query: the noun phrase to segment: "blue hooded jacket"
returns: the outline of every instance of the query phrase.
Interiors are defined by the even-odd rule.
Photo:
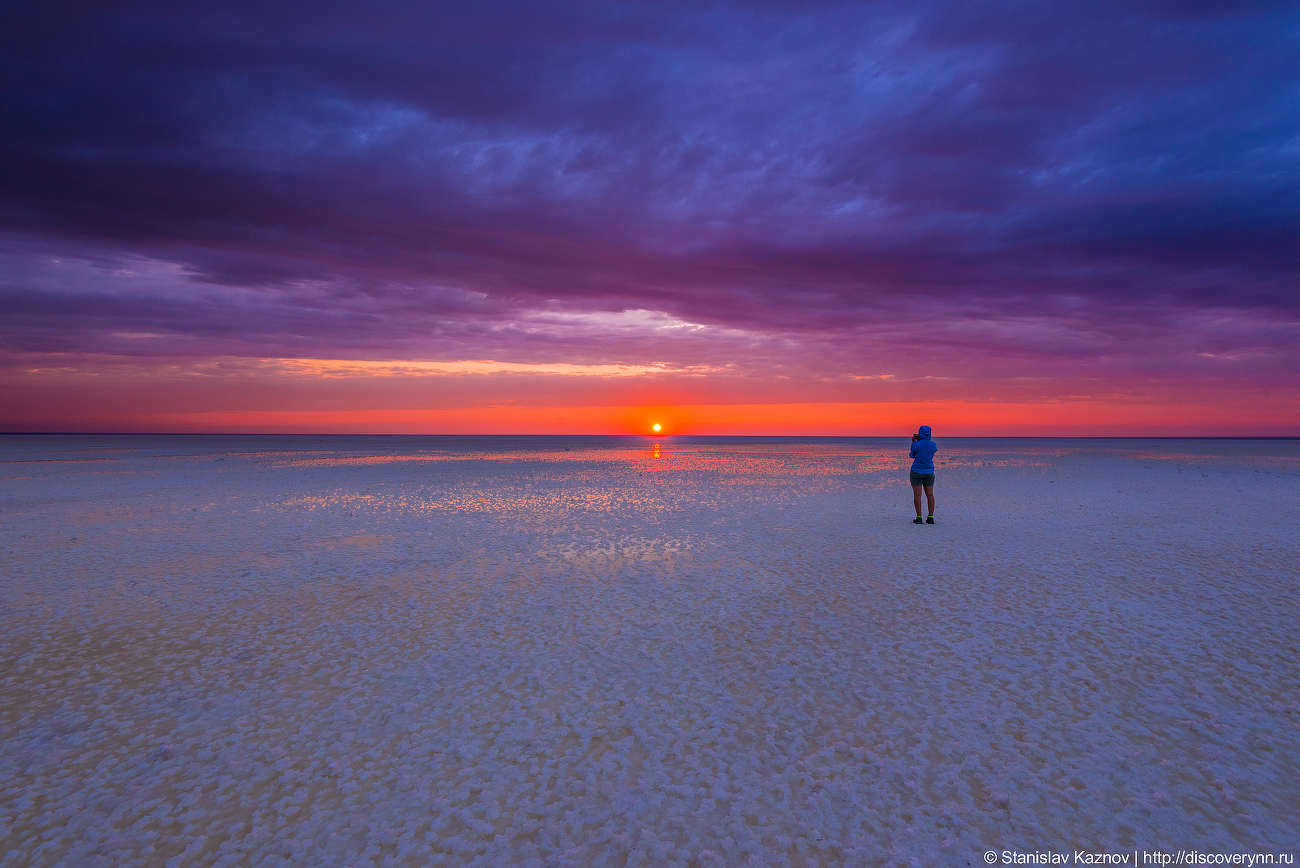
[[[923,475],[935,474],[935,470],[933,462],[933,457],[937,451],[937,446],[931,438],[931,426],[920,426],[918,432],[921,438],[911,444],[910,455],[914,460],[911,468],[911,472]]]

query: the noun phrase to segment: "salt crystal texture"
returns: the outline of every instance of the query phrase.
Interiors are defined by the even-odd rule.
[[[941,441],[937,526],[911,524],[905,441],[660,443],[589,440],[7,437],[0,440],[4,559],[0,659],[0,866],[757,865],[846,866],[982,864],[985,850],[1294,852],[1300,848],[1300,606],[1300,441]]]

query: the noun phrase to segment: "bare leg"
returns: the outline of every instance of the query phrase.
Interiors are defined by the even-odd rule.
[[[914,502],[917,518],[922,517],[922,486],[918,485],[913,486],[914,496]],[[933,501],[933,496],[931,492],[930,496],[931,504]],[[932,493],[932,488],[930,490]]]
[[[932,516],[935,509],[935,499],[933,486],[924,486],[924,492],[927,500],[928,508],[928,514]],[[919,487],[914,487],[916,493],[915,494],[916,507],[918,516],[920,515],[920,491]]]

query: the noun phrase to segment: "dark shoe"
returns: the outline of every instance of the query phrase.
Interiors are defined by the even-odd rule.
[[[913,523],[918,524],[922,524],[924,523],[923,519],[919,516],[913,520]]]
[[[929,516],[924,523],[932,525],[936,523],[935,522],[933,516]]]

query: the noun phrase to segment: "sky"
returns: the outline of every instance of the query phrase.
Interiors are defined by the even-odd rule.
[[[0,34],[0,431],[615,433],[772,434],[902,434],[931,423],[937,435],[1300,435],[1300,6],[1292,2],[926,2],[311,2],[5,3]]]

